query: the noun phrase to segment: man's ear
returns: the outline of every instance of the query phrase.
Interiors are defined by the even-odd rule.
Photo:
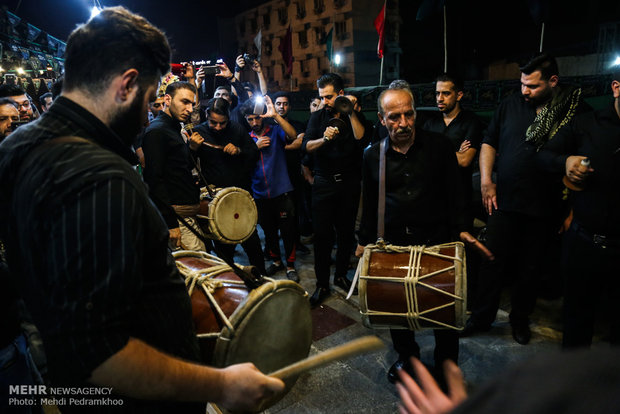
[[[383,116],[380,112],[377,113],[378,117],[379,120],[383,126],[386,126],[385,120]]]
[[[463,95],[463,91],[459,91],[458,93],[457,91],[457,96],[456,98],[457,102],[461,100],[464,94]]]
[[[117,98],[121,100],[121,101],[125,101],[129,99],[129,97],[136,94],[138,87],[138,77],[139,73],[138,70],[132,68],[127,70],[120,75],[120,81],[119,86],[117,90]]]
[[[554,75],[549,78],[549,83],[551,87],[556,87],[559,81],[559,79],[558,75]]]
[[[620,96],[620,80],[614,80],[611,82],[611,86],[614,98],[619,98]]]
[[[171,95],[167,94],[165,94],[164,98],[164,102],[165,108],[169,108],[170,107],[172,98]]]
[[[343,96],[345,94],[344,91],[345,90],[341,90],[338,92],[338,96]]]

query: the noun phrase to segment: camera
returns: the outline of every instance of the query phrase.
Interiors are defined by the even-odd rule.
[[[255,55],[247,54],[249,53],[244,53],[243,56],[243,58],[247,65],[251,66],[257,58]]]

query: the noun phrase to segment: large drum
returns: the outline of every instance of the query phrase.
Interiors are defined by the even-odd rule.
[[[255,230],[258,217],[256,205],[252,197],[247,191],[237,187],[229,187],[216,190],[212,198],[207,191],[203,191],[201,195],[200,210],[197,217],[200,224],[207,237],[228,244],[236,244],[241,243],[249,238]]]
[[[244,284],[221,259],[203,252],[189,251],[173,252],[177,266],[185,278],[192,302],[192,313],[204,362],[216,367],[223,367],[242,362],[253,362],[263,373],[270,373],[308,356],[312,340],[312,325],[307,294],[299,284],[288,280],[275,280],[271,279],[256,289],[249,291]],[[287,382],[287,387],[292,387],[294,380]]]
[[[465,324],[466,312],[466,273],[464,243],[456,242],[432,246],[410,246],[376,245],[366,246],[360,265],[360,280],[359,285],[360,311],[364,324],[371,328],[401,328],[413,330],[428,329],[449,329],[462,330]]]

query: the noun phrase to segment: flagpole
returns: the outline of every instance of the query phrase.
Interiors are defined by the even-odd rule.
[[[447,42],[447,15],[445,3],[443,7],[444,27],[444,72],[447,72],[448,66]]]
[[[542,52],[543,48],[544,31],[545,27],[545,23],[543,21],[541,30],[540,43],[539,52]]]
[[[381,60],[380,69],[380,73],[379,86],[383,85],[382,84],[383,78],[384,58],[385,57],[382,57]]]

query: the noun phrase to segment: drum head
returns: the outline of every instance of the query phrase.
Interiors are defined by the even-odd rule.
[[[307,357],[312,343],[312,323],[307,293],[296,283],[286,280],[273,280],[250,292],[246,299],[229,319],[235,328],[234,334],[226,326],[217,341],[213,358],[213,366],[223,367],[238,363],[251,362],[262,372],[268,374]],[[286,379],[287,391],[293,386],[297,378]],[[271,401],[268,406],[276,402],[279,398]]]
[[[248,192],[242,189],[235,187],[221,189],[209,204],[209,229],[214,238],[225,243],[240,243],[248,239],[255,230],[258,216],[256,206],[254,200]]]

